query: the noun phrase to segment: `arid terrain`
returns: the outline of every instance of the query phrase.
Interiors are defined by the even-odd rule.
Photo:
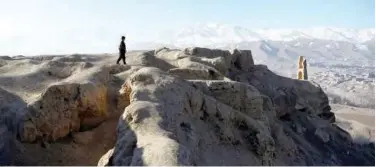
[[[0,58],[0,165],[7,165],[160,165],[374,165],[374,131],[375,119],[374,110],[368,106],[356,105],[334,104],[320,83],[281,76],[270,70],[268,66],[256,63],[254,53],[249,50],[223,50],[200,48],[174,49],[162,48],[157,50],[130,52],[126,55],[127,65],[116,65],[117,55],[108,54],[90,55],[81,54],[50,56],[12,57],[4,56]],[[293,74],[297,69],[291,68]]]

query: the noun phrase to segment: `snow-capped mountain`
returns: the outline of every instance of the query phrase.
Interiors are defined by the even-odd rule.
[[[237,26],[233,26],[220,24],[196,24],[177,31],[169,31],[170,36],[166,36],[165,32],[161,41],[164,43],[168,43],[183,47],[194,45],[198,46],[218,44],[224,44],[245,42],[266,40],[277,41],[290,41],[300,39],[321,40],[342,41],[352,43],[362,43],[374,39],[375,35],[375,30],[371,28],[369,29],[356,29],[334,28],[318,28],[296,29],[250,29]]]
[[[170,30],[169,33],[165,33],[159,42],[167,45],[171,45],[182,48],[187,47],[194,46],[223,49],[250,49],[254,54],[255,62],[267,64],[272,67],[280,66],[284,63],[291,64],[295,64],[297,57],[301,55],[306,57],[311,64],[322,64],[331,65],[340,64],[353,65],[374,66],[375,54],[374,47],[375,33],[375,29],[355,29],[333,28],[286,29],[249,29],[237,26],[232,26],[220,24],[198,24],[176,31]]]

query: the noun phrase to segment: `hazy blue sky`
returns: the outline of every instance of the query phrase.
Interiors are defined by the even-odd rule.
[[[87,41],[90,35],[98,41],[115,38],[124,33],[130,38],[141,40],[154,37],[163,30],[178,29],[197,22],[209,22],[229,24],[250,28],[305,28],[326,26],[348,28],[373,28],[375,23],[374,8],[374,0],[0,0],[0,44],[4,46],[0,47],[3,51],[6,43],[5,51],[15,51],[15,45],[22,43],[31,50],[37,52],[50,47],[55,47],[60,44],[51,41],[62,40],[71,40],[72,42]],[[37,40],[44,45],[29,42]]]

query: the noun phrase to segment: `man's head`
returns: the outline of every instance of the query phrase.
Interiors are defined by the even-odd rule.
[[[123,42],[125,40],[125,36],[123,36],[121,38]]]

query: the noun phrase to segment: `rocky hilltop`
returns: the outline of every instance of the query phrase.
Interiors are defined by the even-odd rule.
[[[100,166],[141,165],[329,165],[374,165],[374,143],[357,144],[350,134],[336,125],[336,118],[329,105],[328,98],[319,85],[314,82],[283,77],[271,72],[266,65],[254,64],[252,52],[248,50],[225,51],[194,47],[181,50],[162,48],[150,51],[129,53],[126,60],[128,65],[108,65],[116,61],[116,56],[106,55],[97,56],[89,55],[45,56],[25,58],[16,58],[4,57],[0,58],[0,118],[1,124],[0,163],[6,165],[96,165]]]

